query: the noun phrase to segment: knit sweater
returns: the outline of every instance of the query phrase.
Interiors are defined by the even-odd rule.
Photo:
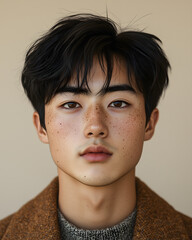
[[[133,235],[134,226],[136,217],[136,208],[128,217],[118,224],[112,227],[103,229],[94,230],[90,230],[82,229],[78,228],[71,223],[67,221],[59,210],[58,211],[59,222],[61,233],[61,239],[64,240],[112,240],[110,239],[117,240],[131,240]]]
[[[36,197],[27,203],[14,214],[0,221],[0,240],[61,240],[61,233],[58,218],[58,195],[59,187],[58,178],[55,178],[47,188]],[[143,182],[136,178],[136,192],[137,200],[136,205],[137,213],[133,236],[133,240],[188,240],[192,239],[192,219],[178,212],[149,188]]]

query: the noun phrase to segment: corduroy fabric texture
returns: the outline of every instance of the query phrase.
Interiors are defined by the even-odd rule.
[[[26,204],[18,211],[14,214],[0,221],[0,240],[60,240],[61,237],[58,219],[58,178],[55,178],[47,188],[35,198]],[[136,178],[137,204],[136,208],[137,210],[137,215],[135,224],[133,240],[188,240],[192,239],[192,219],[176,211],[166,202],[146,186],[143,182]]]
[[[112,240],[110,239],[117,240],[132,240],[136,216],[136,208],[128,217],[118,224],[112,227],[103,229],[90,230],[82,229],[78,228],[66,220],[60,211],[58,209],[58,214],[60,227],[61,231],[61,239],[64,240]]]

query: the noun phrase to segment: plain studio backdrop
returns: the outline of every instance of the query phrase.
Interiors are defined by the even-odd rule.
[[[160,117],[155,134],[151,141],[145,142],[143,154],[137,168],[137,176],[143,180],[154,190],[178,210],[192,217],[192,115],[192,0],[186,0],[105,0],[32,0],[0,0],[0,102],[0,195],[0,219],[14,212],[29,200],[37,195],[57,174],[56,167],[51,158],[48,146],[39,141],[32,123],[32,116],[33,110],[23,91],[20,82],[20,77],[26,51],[31,44],[51,27],[58,20],[66,15],[84,12],[99,14],[106,16],[106,7],[108,11],[108,16],[118,22],[123,27],[128,27],[132,29],[139,29],[157,35],[163,42],[163,47],[172,66],[172,70],[170,74],[170,85],[159,105]]]

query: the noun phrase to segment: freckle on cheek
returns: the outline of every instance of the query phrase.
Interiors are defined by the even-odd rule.
[[[57,131],[57,134],[59,134],[59,131]]]

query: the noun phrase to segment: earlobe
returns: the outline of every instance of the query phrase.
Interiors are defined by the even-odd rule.
[[[149,120],[146,127],[145,132],[145,136],[144,140],[146,141],[151,139],[154,133],[156,125],[158,121],[159,117],[159,111],[156,107],[152,112]]]
[[[46,130],[41,126],[39,114],[36,112],[34,112],[33,115],[33,123],[36,129],[39,139],[44,143],[48,143],[48,138]]]

